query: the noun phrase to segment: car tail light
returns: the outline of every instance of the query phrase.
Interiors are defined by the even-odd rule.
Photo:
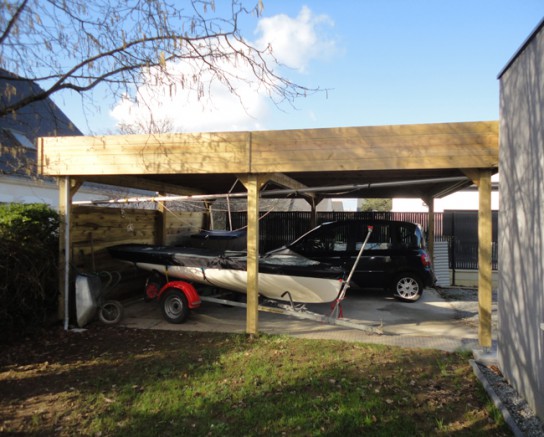
[[[421,254],[421,261],[424,267],[431,267],[432,263],[431,262],[430,256],[425,252]]]

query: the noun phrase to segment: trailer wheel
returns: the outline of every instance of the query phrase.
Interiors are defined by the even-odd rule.
[[[165,291],[161,301],[162,307],[162,312],[164,317],[169,323],[180,324],[186,320],[189,314],[188,302],[186,296],[180,291],[174,288],[170,288]]]
[[[123,307],[119,301],[113,300],[108,300],[101,305],[99,309],[99,318],[103,323],[108,324],[116,324],[122,319],[123,315]]]
[[[398,299],[404,302],[415,302],[421,298],[423,291],[423,284],[417,275],[409,273],[405,273],[399,275],[395,277],[393,284],[393,288],[394,296]]]
[[[155,299],[159,294],[161,289],[164,285],[166,281],[162,275],[155,271],[147,278],[145,285],[144,292],[144,302],[149,302]]]

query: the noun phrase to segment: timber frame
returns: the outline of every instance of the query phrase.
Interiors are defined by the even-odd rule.
[[[41,174],[60,178],[60,213],[65,217],[60,251],[67,271],[70,242],[70,214],[72,198],[82,182],[92,182],[164,193],[187,195],[248,192],[248,298],[246,332],[251,335],[258,334],[258,271],[259,199],[278,188],[291,188],[294,196],[305,198],[312,206],[312,211],[324,197],[345,198],[364,197],[369,198],[420,197],[430,208],[429,242],[434,240],[434,200],[476,183],[479,191],[479,271],[480,345],[487,348],[491,346],[491,176],[498,171],[498,121],[381,126],[242,132],[223,132],[40,138],[38,145],[38,167]],[[61,290],[65,290],[68,272],[63,270],[61,277]]]

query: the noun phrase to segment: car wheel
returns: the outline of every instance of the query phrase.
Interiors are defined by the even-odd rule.
[[[417,276],[410,273],[397,275],[393,284],[393,290],[395,297],[404,302],[415,302],[421,298],[423,291],[423,285],[421,280]]]
[[[186,296],[180,291],[174,288],[168,288],[165,292],[161,301],[162,303],[162,312],[164,317],[169,323],[180,324],[186,320],[189,314],[188,302]]]

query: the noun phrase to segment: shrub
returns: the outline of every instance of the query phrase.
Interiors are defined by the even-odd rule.
[[[44,204],[2,204],[0,210],[0,343],[5,343],[43,326],[49,317],[57,309],[58,285],[58,252],[59,218],[58,213]]]

